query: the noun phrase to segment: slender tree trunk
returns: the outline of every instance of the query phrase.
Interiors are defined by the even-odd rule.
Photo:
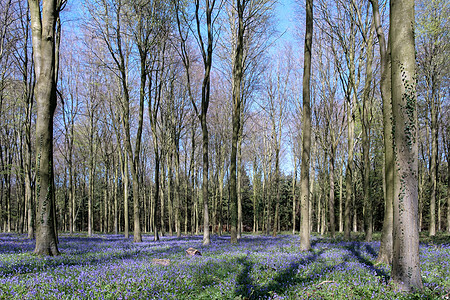
[[[310,238],[309,202],[310,194],[309,188],[310,174],[311,142],[311,122],[310,91],[311,58],[312,52],[313,20],[313,0],[306,0],[306,32],[305,37],[304,60],[303,85],[303,103],[302,126],[302,133],[303,137],[302,144],[301,173],[301,191],[300,198],[301,204],[300,251],[308,251],[311,249]]]
[[[123,163],[122,170],[123,190],[124,206],[124,238],[127,239],[129,238],[129,212],[128,214],[129,206],[128,199],[129,195],[128,191],[129,185],[128,162],[128,158],[126,153],[123,153],[123,157],[122,159]],[[120,154],[121,156],[122,158],[122,154]]]
[[[354,117],[352,109],[353,105],[347,102],[348,138],[348,155],[346,171],[346,196],[344,218],[344,239],[349,240],[350,236],[351,217],[350,215],[352,199],[353,191],[353,161],[354,139]]]
[[[158,219],[157,213],[158,211],[158,203],[160,195],[160,159],[159,154],[157,150],[155,150],[155,188],[154,201],[154,205],[152,213],[153,218],[154,230],[154,241],[159,241],[159,232],[158,232],[161,225],[159,224]]]
[[[168,202],[167,200],[168,210],[168,215],[169,235],[173,237],[173,199],[172,195],[173,195],[172,191],[173,187],[173,183],[172,172],[173,172],[172,167],[172,154],[168,152],[167,159],[168,168],[167,183],[167,196]]]
[[[27,119],[25,133],[26,138],[25,159],[25,171],[25,198],[27,209],[27,225],[28,233],[27,237],[32,240],[35,236],[34,227],[34,215],[35,207],[33,201],[32,170],[32,157],[31,134],[31,114],[32,106],[31,108],[33,102],[30,95],[29,100],[27,100],[27,110],[26,108]],[[69,208],[69,214],[71,211]]]
[[[392,126],[391,87],[391,76],[390,55],[388,46],[385,38],[383,29],[381,25],[381,19],[379,9],[378,0],[371,0],[372,6],[374,23],[379,43],[381,62],[381,74],[380,87],[383,104],[383,122],[384,144],[384,184],[385,188],[384,193],[385,205],[383,227],[379,253],[377,259],[377,263],[392,264],[393,246],[393,201],[394,193],[393,184],[394,180],[393,176],[394,168],[393,143],[392,136]]]
[[[292,229],[292,233],[294,236],[296,229],[296,204],[297,206],[296,194],[297,174],[297,159],[298,158],[294,157],[294,170],[292,184]]]
[[[117,167],[115,168],[114,179],[114,233],[116,236],[119,232],[119,224],[118,219],[119,215],[118,208],[118,191],[119,177],[119,173],[118,175],[119,168]]]
[[[429,236],[436,236],[436,207],[437,175],[437,167],[438,149],[437,110],[434,92],[434,89],[432,89],[431,98],[429,102],[431,103],[431,146],[430,169],[430,181],[431,185],[430,206],[430,221]]]
[[[450,142],[447,147],[448,147],[447,160],[447,232],[450,232]]]
[[[330,157],[329,183],[330,187],[329,196],[328,211],[329,209],[329,223],[330,229],[329,227],[331,239],[335,237],[335,210],[334,212],[335,197],[334,192],[335,194],[335,179],[334,175],[335,171],[334,172],[335,166],[335,156],[334,145],[332,145],[332,147]]]
[[[276,200],[275,207],[274,221],[273,232],[273,237],[277,236],[277,233],[279,225],[278,220],[279,222],[279,210],[281,194],[280,191],[280,170],[279,163],[280,159],[279,157],[280,155],[279,140],[276,141],[275,160],[275,182],[274,184]]]
[[[362,121],[362,136],[363,158],[363,189],[365,213],[364,215],[365,223],[365,241],[369,243],[372,239],[373,231],[373,212],[371,195],[370,190],[370,132],[370,108],[371,102],[370,95],[370,91],[372,87],[372,81],[373,45],[374,26],[371,26],[368,39],[367,38],[366,57],[366,75],[363,96]]]
[[[207,124],[207,114],[210,98],[210,91],[211,87],[210,80],[210,76],[212,64],[213,44],[213,16],[212,12],[214,8],[215,1],[206,0],[205,4],[207,31],[207,37],[206,50],[203,41],[201,30],[199,7],[200,7],[199,0],[196,0],[195,5],[195,17],[197,25],[197,35],[201,42],[202,55],[204,66],[204,75],[202,85],[201,109],[200,114],[195,103],[191,98],[195,110],[200,120],[202,132],[202,169],[202,198],[204,207],[203,212],[203,245],[210,245],[209,214],[208,208],[209,200],[209,191],[208,187],[209,175],[209,161],[208,156],[209,140]]]
[[[392,66],[391,71],[394,138],[394,156],[395,162],[394,185],[394,216],[393,249],[392,280],[400,290],[407,291],[421,290],[423,286],[421,276],[419,254],[418,211],[417,174],[418,170],[417,121],[416,85],[414,31],[414,0],[390,0],[390,33]]]
[[[243,228],[241,227],[243,226],[242,219],[242,186],[242,123],[241,118],[239,118],[241,123],[240,127],[238,140],[237,161],[237,239],[241,239],[242,235]],[[242,113],[242,109],[241,107],[241,111]]]
[[[231,243],[237,243],[238,237],[238,228],[239,224],[238,215],[238,209],[237,176],[237,158],[238,144],[241,122],[240,118],[241,116],[241,107],[242,103],[241,94],[241,86],[243,75],[243,63],[244,41],[244,19],[245,0],[236,0],[236,7],[238,18],[238,23],[236,43],[236,48],[234,49],[233,70],[232,74],[233,80],[232,84],[233,88],[232,92],[233,104],[232,133],[232,144],[230,162],[230,182],[231,222]]]
[[[179,155],[179,151],[178,147],[175,147],[175,202],[175,221],[177,237],[181,237],[181,191],[180,168]]]
[[[160,229],[161,237],[165,235],[166,226],[165,221],[165,188],[166,184],[165,177],[165,169],[164,158],[161,158],[162,163],[160,176],[159,180],[160,192],[159,190],[160,196],[159,200],[160,202]]]
[[[32,88],[28,86],[29,76],[27,71],[28,65],[28,40],[29,32],[28,23],[27,21],[25,30],[24,47],[24,65],[25,69],[23,83],[24,81],[26,107],[25,138],[25,148],[24,152],[25,160],[24,168],[25,176],[25,198],[27,210],[26,212],[27,216],[27,238],[32,239],[35,237],[34,226],[35,209],[33,193],[32,163],[32,129],[31,131],[32,121],[33,93]]]
[[[209,141],[208,134],[206,119],[206,110],[201,120],[202,128],[203,143],[202,148],[203,157],[202,172],[202,192],[203,208],[204,206],[203,213],[203,245],[208,245],[212,242],[210,240],[209,219],[208,203],[209,201],[208,175],[209,171],[208,146]]]
[[[93,232],[94,221],[93,216],[94,194],[95,190],[94,186],[95,182],[94,182],[96,163],[95,154],[96,156],[96,147],[94,139],[94,108],[91,102],[89,105],[90,112],[89,110],[89,179],[88,202],[88,236],[91,237]]]
[[[343,179],[342,168],[339,168],[339,232],[342,233],[344,228],[343,215]]]

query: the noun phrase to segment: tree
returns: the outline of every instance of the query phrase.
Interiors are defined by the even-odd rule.
[[[36,138],[36,200],[38,204],[36,222],[36,246],[34,252],[39,255],[47,255],[54,256],[59,254],[57,243],[56,224],[54,175],[53,164],[53,118],[57,102],[56,92],[58,68],[60,35],[61,29],[59,15],[67,0],[44,0],[41,7],[41,0],[28,0],[31,19],[32,39],[35,73],[36,79],[35,94],[37,105]]]
[[[301,172],[301,176],[300,180],[301,190],[300,198],[301,204],[300,250],[307,251],[311,249],[310,240],[309,200],[310,196],[309,185],[310,178],[309,168],[310,170],[311,144],[311,119],[310,96],[310,84],[311,62],[313,27],[313,0],[306,0],[306,28],[304,50],[304,61],[303,84],[303,102],[302,125],[303,142],[302,143]]]
[[[244,23],[244,12],[248,3],[246,0],[236,0],[236,6],[238,21],[237,35],[233,63],[232,100],[233,98],[232,139],[230,166],[230,180],[231,224],[231,243],[237,243],[238,233],[238,202],[236,169],[237,171],[237,156],[238,140],[241,123],[240,119],[241,115],[242,98],[241,97],[241,87],[243,76],[243,71],[244,67],[243,63],[244,59],[244,34],[245,30]]]
[[[391,264],[393,252],[393,203],[394,189],[393,182],[394,170],[393,168],[394,164],[392,132],[392,125],[391,86],[391,74],[390,55],[388,47],[389,43],[386,42],[381,22],[378,0],[371,0],[375,28],[379,43],[381,71],[380,89],[383,105],[383,124],[384,146],[384,196],[385,204],[383,225],[380,249],[376,262]]]
[[[177,17],[178,30],[181,38],[181,56],[185,68],[189,95],[196,115],[199,119],[202,132],[202,186],[203,214],[203,245],[208,245],[212,242],[210,240],[209,221],[209,191],[208,187],[209,179],[209,139],[207,119],[207,114],[210,101],[211,87],[211,75],[214,40],[216,32],[214,26],[217,19],[217,14],[221,11],[222,5],[222,1],[216,4],[216,0],[206,0],[204,6],[200,6],[200,0],[196,0],[194,6],[194,17],[195,27],[190,25],[190,19],[182,7],[180,1],[174,1]],[[193,32],[198,45],[203,63],[203,78],[201,88],[201,96],[200,109],[198,106],[191,85],[191,63],[187,46],[188,35],[189,31]],[[187,23],[188,28],[187,32],[183,31],[181,21]],[[206,31],[202,27],[203,15],[206,19]],[[204,8],[204,15],[202,11]]]
[[[422,289],[422,282],[419,257],[418,204],[418,153],[417,130],[416,69],[414,35],[414,0],[392,0],[390,4],[390,29],[389,33],[391,49],[391,64],[392,102],[394,137],[394,159],[395,163],[394,180],[394,215],[392,280],[401,290],[409,292]]]

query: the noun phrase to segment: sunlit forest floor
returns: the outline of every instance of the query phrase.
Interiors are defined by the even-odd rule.
[[[59,248],[62,254],[58,257],[40,258],[33,255],[34,242],[19,234],[0,234],[0,299],[371,299],[450,299],[450,236],[441,234],[433,240],[423,237],[420,248],[422,274],[424,285],[424,292],[411,295],[399,294],[390,282],[390,267],[375,264],[380,241],[365,243],[360,236],[349,242],[317,236],[312,236],[312,252],[298,252],[299,237],[287,234],[272,237],[260,235],[244,235],[237,245],[230,245],[229,236],[212,236],[212,245],[202,247],[202,236],[177,237],[162,237],[160,242],[153,242],[153,236],[145,235],[142,243],[136,244],[120,235],[96,235],[90,239],[80,234],[72,237],[61,233]],[[191,247],[201,250],[202,256],[187,257],[185,250]]]

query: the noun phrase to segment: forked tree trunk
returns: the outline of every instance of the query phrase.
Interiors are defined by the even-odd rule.
[[[414,0],[390,0],[390,30],[389,34],[391,46],[391,58],[392,66],[391,70],[393,123],[394,133],[394,157],[395,161],[394,184],[394,218],[392,280],[399,289],[408,292],[423,289],[420,267],[419,252],[418,214],[418,193],[417,189],[418,179],[418,145],[417,140],[418,126],[417,117],[415,56],[414,33]]]

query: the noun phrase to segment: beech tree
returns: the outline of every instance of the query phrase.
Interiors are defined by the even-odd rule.
[[[392,114],[391,97],[391,82],[390,55],[388,47],[389,44],[386,40],[382,26],[378,0],[371,0],[373,15],[373,20],[379,43],[380,60],[381,68],[380,90],[383,104],[383,125],[384,147],[384,198],[385,202],[384,215],[382,234],[379,255],[378,253],[377,262],[390,264],[392,262],[393,248],[393,200],[394,192],[393,179],[394,171],[392,129],[392,122],[391,118]]]
[[[303,102],[302,125],[303,142],[302,143],[301,172],[300,184],[301,188],[300,200],[301,206],[300,239],[300,250],[307,251],[311,249],[310,238],[309,200],[310,196],[310,188],[309,190],[310,176],[311,138],[311,120],[310,87],[312,43],[313,29],[313,0],[306,0],[306,28],[304,50],[304,61],[303,84]]]
[[[391,62],[392,102],[394,137],[394,160],[395,164],[394,179],[394,202],[393,209],[394,215],[392,280],[400,289],[405,291],[422,290],[422,282],[419,255],[418,200],[418,153],[417,130],[416,69],[414,33],[414,0],[392,0],[390,4],[390,27],[389,34],[391,50]]]
[[[35,75],[36,79],[35,94],[37,105],[36,138],[36,199],[37,203],[36,230],[36,246],[34,252],[39,255],[49,255],[54,256],[59,254],[57,244],[55,195],[53,163],[53,118],[57,102],[56,92],[58,68],[61,25],[59,15],[66,4],[66,0],[44,0],[41,8],[41,1],[35,0],[28,0],[30,12]]]

